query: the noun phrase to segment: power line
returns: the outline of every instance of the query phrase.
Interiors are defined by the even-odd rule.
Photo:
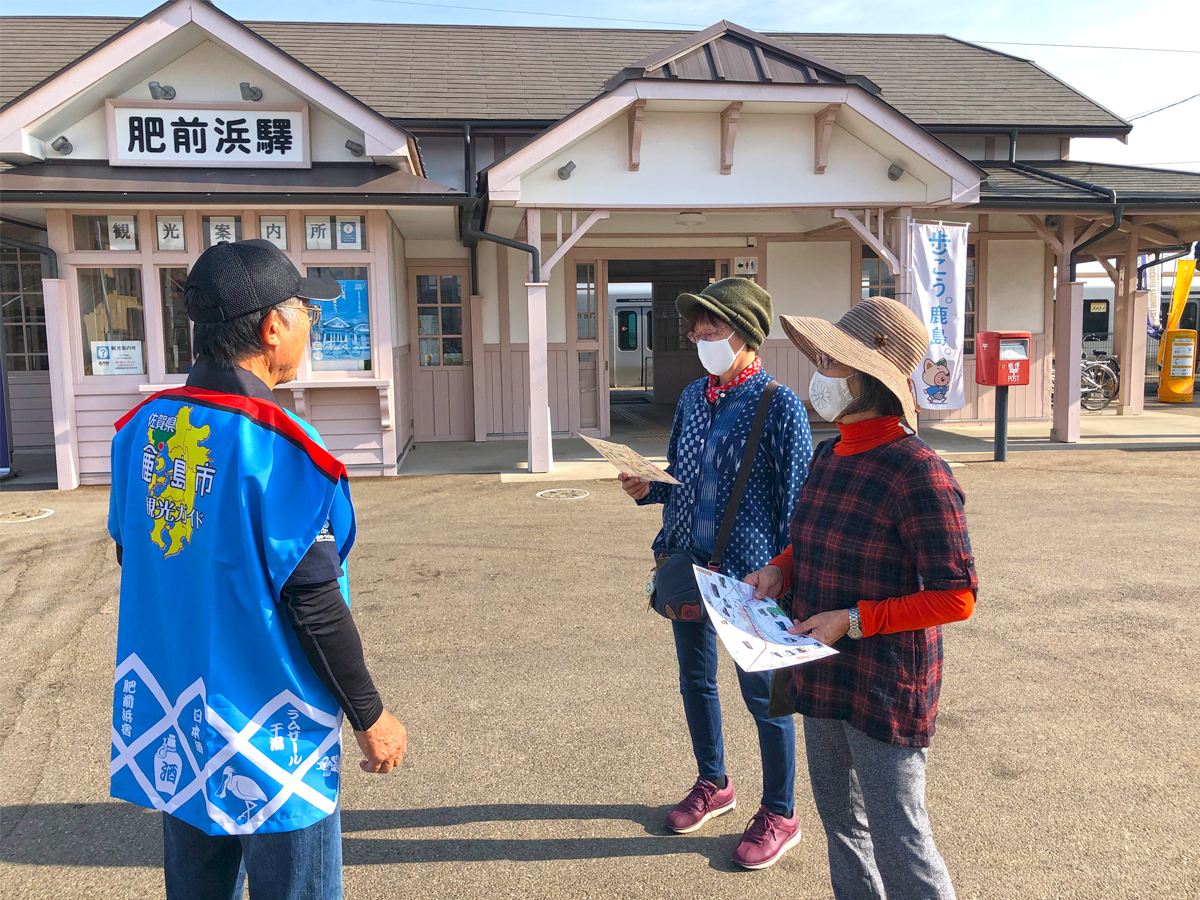
[[[1180,105],[1196,98],[1200,97],[1200,93],[1196,93],[1182,99],[1154,109],[1128,117],[1126,121],[1132,121],[1150,116],[1170,108]]]
[[[418,2],[418,0],[372,0],[370,1],[398,5],[472,11],[553,18],[634,24],[659,25],[698,29],[704,27],[690,23],[669,22],[554,13],[525,11],[487,7],[481,7],[428,2]]]
[[[1131,51],[1146,52],[1166,52],[1192,54],[1200,54],[1200,50],[1194,50],[1170,48],[1154,48],[1099,45],[1086,45],[1054,43],[1017,42],[1009,41],[979,40],[972,43],[1018,46],[1025,46],[1048,47],[1082,49]]]

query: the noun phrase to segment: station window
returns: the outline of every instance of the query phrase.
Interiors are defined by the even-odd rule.
[[[879,296],[895,298],[895,278],[887,266],[870,247],[864,244],[862,248],[861,275],[861,298],[866,299],[873,296]]]
[[[77,269],[85,375],[145,375],[146,369],[144,314],[141,268],[81,268]]]
[[[73,215],[72,219],[74,247],[77,251],[139,250],[138,224],[136,215]]]
[[[419,340],[419,365],[423,367],[452,366],[458,367],[464,365],[463,330],[463,317],[461,276],[455,274],[429,275],[417,275],[418,328]]]
[[[964,344],[963,351],[965,355],[973,355],[975,351],[976,313],[976,244],[968,244],[966,272],[966,285],[964,303]]]
[[[242,240],[242,225],[240,216],[203,216],[202,221],[202,230],[205,249],[220,243],[228,243]]]
[[[330,301],[314,301],[322,310],[321,319],[317,327],[310,333],[311,367],[312,371],[370,371],[371,365],[370,307],[368,292],[368,271],[366,267],[308,267],[308,277],[322,277],[336,279],[342,287],[341,297]]]
[[[0,305],[3,317],[4,362],[5,370],[10,372],[45,371],[49,369],[42,283],[42,264],[40,255],[4,245],[0,250]],[[21,234],[21,238],[32,241],[34,236]]]
[[[577,321],[577,339],[582,340],[595,340],[597,336],[595,263],[588,263],[576,265]]]
[[[188,270],[184,266],[159,269],[162,304],[162,315],[166,374],[185,374],[189,372],[193,358],[190,326],[184,301],[184,289]]]
[[[307,250],[367,250],[365,239],[365,216],[339,216],[319,215],[305,217],[305,246]]]

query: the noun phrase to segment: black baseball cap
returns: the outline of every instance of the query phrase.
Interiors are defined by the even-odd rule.
[[[185,286],[184,298],[189,318],[194,322],[206,324],[225,322],[280,304],[292,298],[315,300],[336,300],[342,293],[340,283],[328,278],[304,278],[277,246],[267,240],[255,239],[214,245],[201,254],[189,273]]]

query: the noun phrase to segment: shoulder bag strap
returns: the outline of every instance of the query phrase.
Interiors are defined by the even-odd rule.
[[[729,540],[745,489],[750,477],[753,464],[764,428],[774,392],[780,384],[773,380],[764,387],[748,437],[743,458],[740,465],[737,477],[733,486],[721,525],[715,541],[709,567],[714,571],[719,569]]]

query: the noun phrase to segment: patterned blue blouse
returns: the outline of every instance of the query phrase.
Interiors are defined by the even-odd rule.
[[[652,545],[654,551],[688,549],[705,555],[711,552],[740,464],[761,393],[772,377],[764,372],[732,390],[722,392],[714,407],[705,400],[706,377],[687,385],[677,405],[668,450],[668,472],[682,484],[651,483],[649,493],[638,505],[664,503],[663,526]],[[722,573],[738,579],[762,567],[788,546],[789,522],[806,476],[813,449],[804,402],[791,390],[782,384],[775,392],[758,451],[721,568]]]

